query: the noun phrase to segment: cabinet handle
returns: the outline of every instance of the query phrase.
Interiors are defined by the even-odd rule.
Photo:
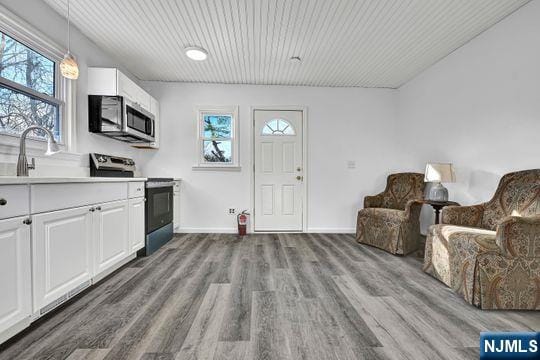
[[[90,212],[94,212],[95,211],[95,207],[94,209],[93,207],[89,209]]]
[[[32,220],[29,218],[28,218],[24,220],[23,223],[23,224],[27,225],[31,225],[32,224]]]
[[[0,201],[0,206],[5,206],[7,204],[7,200],[3,198],[1,198]]]
[[[96,206],[96,210],[101,211],[102,210],[101,206],[98,206],[97,208]]]
[[[141,188],[137,188],[136,191],[141,191],[143,189]]]

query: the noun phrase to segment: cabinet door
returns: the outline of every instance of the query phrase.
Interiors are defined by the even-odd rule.
[[[133,253],[145,246],[145,198],[137,198],[129,200],[129,233],[130,253]]]
[[[79,208],[50,212],[33,216],[32,235],[33,267],[34,302],[34,311],[46,312],[67,298],[70,292],[76,292],[90,284],[90,280],[93,274],[92,259],[92,231],[92,215],[91,208],[87,206]]]
[[[94,215],[94,226],[96,250],[95,257],[95,265],[96,275],[102,272],[128,256],[129,251],[128,234],[128,225],[129,221],[128,204],[128,200],[122,200],[97,206]]]
[[[117,71],[117,87],[118,95],[124,96],[133,101],[137,102],[138,92],[137,85],[130,79],[125,75],[119,71]]]
[[[180,227],[180,192],[174,192],[173,194],[174,198],[173,211],[173,224],[174,232],[178,232]]]
[[[126,97],[132,101],[137,103],[146,110],[150,112],[150,95],[146,92],[139,86],[125,75],[118,70],[118,94]]]
[[[15,325],[24,319],[30,317],[32,313],[31,300],[32,295],[31,290],[31,261],[30,238],[30,229],[29,225],[22,224],[26,217],[17,218],[0,221],[0,287],[2,295],[0,297],[0,334],[7,329]]]

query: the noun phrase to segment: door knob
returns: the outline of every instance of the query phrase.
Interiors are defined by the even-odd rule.
[[[300,181],[304,178],[301,176],[296,176],[296,179]]]
[[[301,171],[301,167],[297,167],[297,171],[301,172],[299,171]]]
[[[3,198],[1,198],[0,201],[0,206],[3,206],[7,204],[7,200]]]

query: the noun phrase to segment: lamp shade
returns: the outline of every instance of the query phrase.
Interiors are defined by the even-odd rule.
[[[451,182],[455,182],[455,175],[454,170],[452,164],[448,163],[427,163],[425,171],[425,177],[424,182],[444,182],[446,183]]]
[[[79,75],[79,70],[78,65],[74,57],[68,52],[69,53],[66,53],[63,59],[60,64],[60,70],[62,75],[66,78],[74,80],[78,79]]]

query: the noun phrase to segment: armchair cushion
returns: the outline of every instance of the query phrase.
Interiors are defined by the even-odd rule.
[[[430,226],[426,242],[424,262],[424,270],[455,290],[467,296],[472,293],[470,284],[472,284],[471,278],[476,252],[498,252],[499,249],[495,241],[496,233],[488,230],[468,227],[441,224]]]

